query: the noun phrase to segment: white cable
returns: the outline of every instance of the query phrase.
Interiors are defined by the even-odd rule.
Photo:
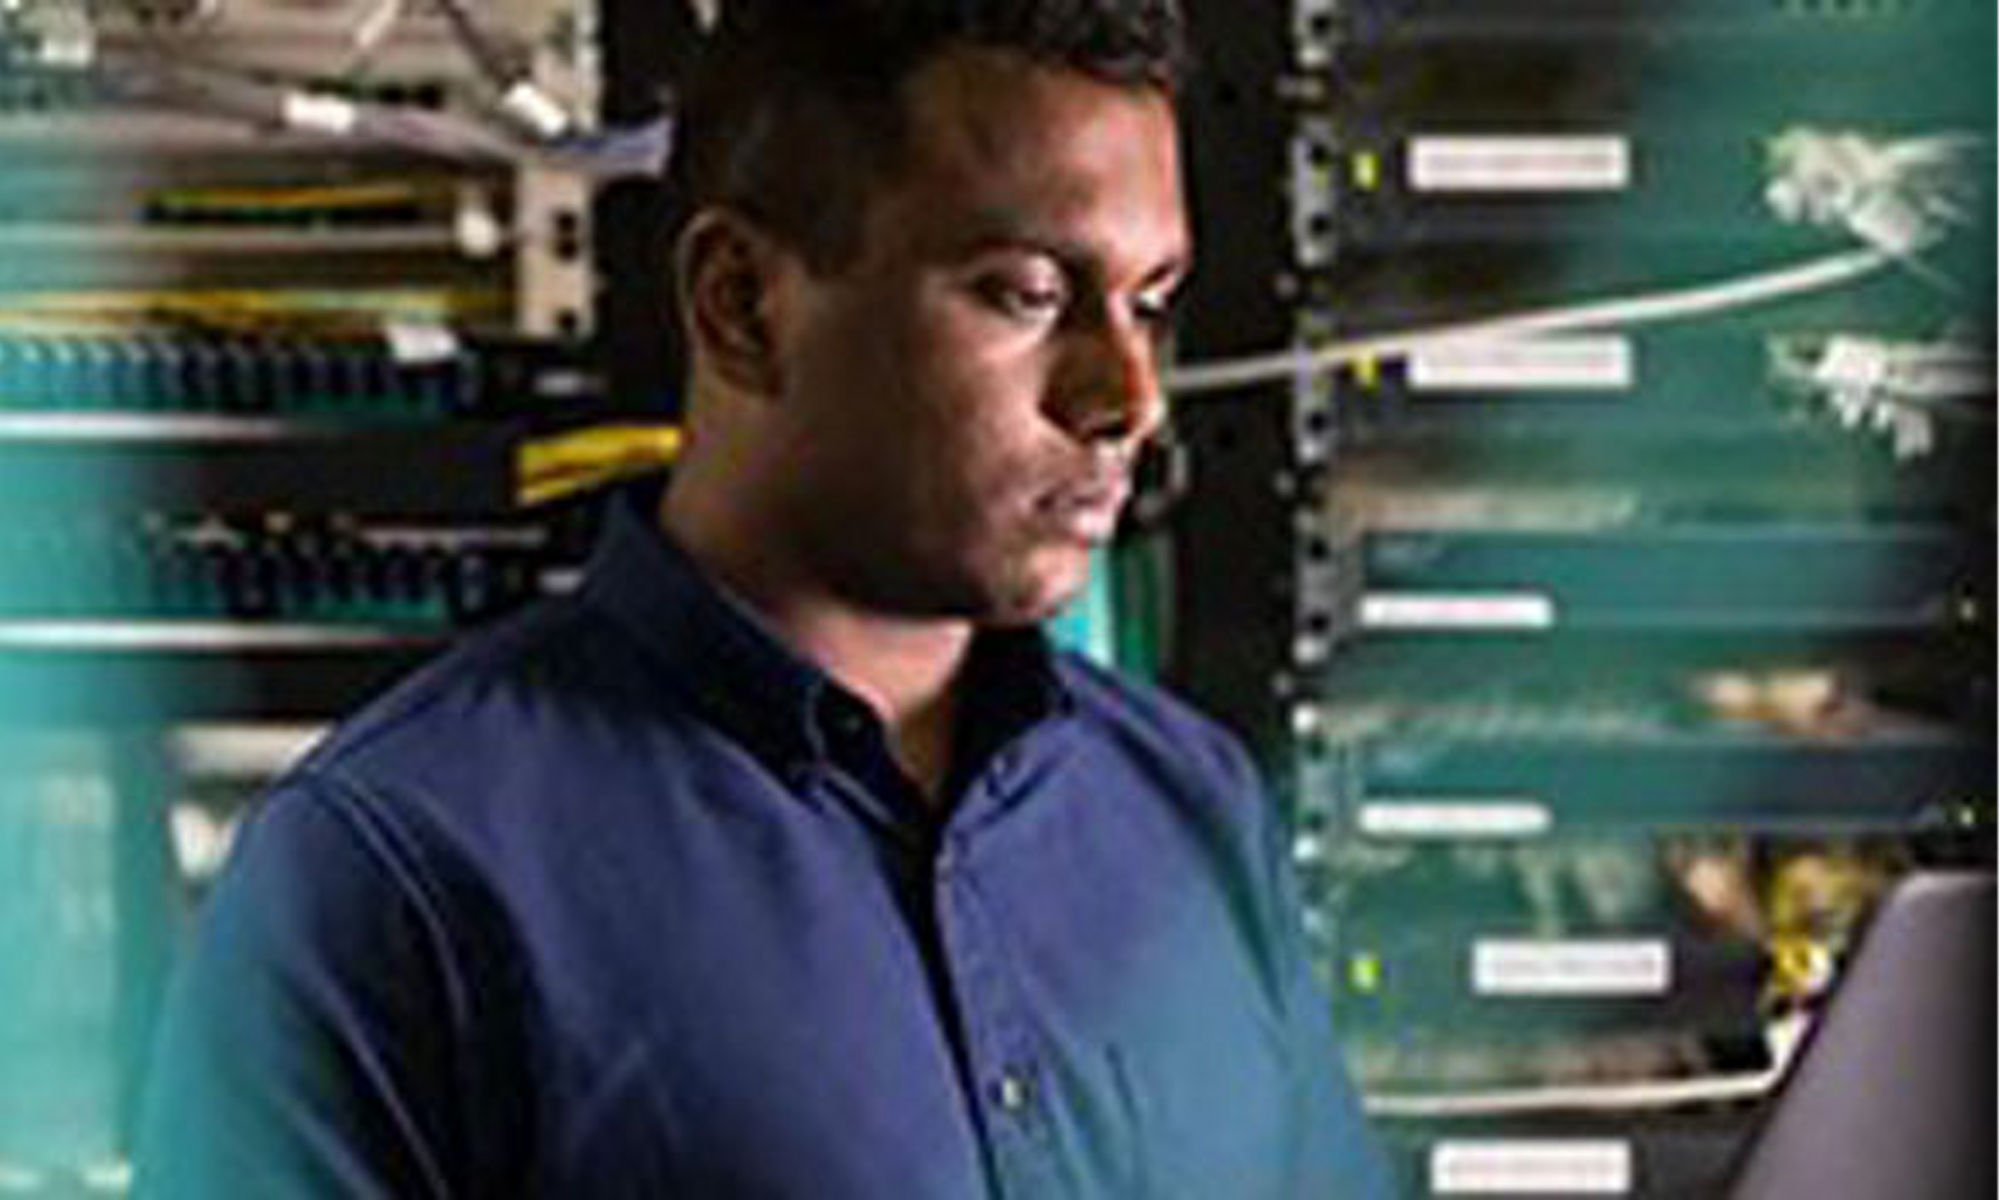
[[[360,102],[319,90],[286,87],[217,71],[202,65],[175,63],[153,55],[120,54],[99,65],[108,80],[152,100],[263,126],[274,122],[294,130],[370,144],[393,146],[445,158],[479,162],[532,163],[580,173],[599,180],[659,176],[674,133],[670,121],[662,117],[644,125],[597,131],[572,131],[547,141],[526,139],[509,127],[470,115],[409,105]],[[554,128],[544,112],[540,118],[545,128]]]
[[[1366,1113],[1379,1117],[1461,1117],[1580,1110],[1628,1112],[1639,1109],[1657,1109],[1755,1099],[1767,1095],[1782,1077],[1779,1067],[1760,1071],[1699,1079],[1588,1084],[1501,1089],[1454,1094],[1372,1094],[1363,1099]]]
[[[406,0],[378,0],[357,24],[351,34],[352,54],[350,68],[369,57],[373,53],[402,18]]]
[[[1835,286],[1877,271],[1897,261],[1893,254],[1867,249],[1825,256],[1799,264],[1715,283],[1550,308],[1525,310],[1488,318],[1344,340],[1311,349],[1297,349],[1180,367],[1167,374],[1166,387],[1175,394],[1190,394],[1295,378],[1359,361],[1401,358],[1432,344],[1472,338],[1505,338],[1666,322],[1748,306]]]
[[[1789,1014],[1768,1022],[1763,1033],[1772,1061],[1761,1070],[1693,1078],[1533,1086],[1454,1093],[1371,1093],[1363,1097],[1364,1110],[1373,1117],[1474,1117],[1584,1110],[1623,1112],[1664,1109],[1757,1099],[1769,1095],[1786,1077],[1802,1048],[1813,1018],[1800,1014]]]

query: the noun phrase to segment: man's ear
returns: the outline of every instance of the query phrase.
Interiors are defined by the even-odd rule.
[[[691,217],[676,242],[674,267],[676,292],[693,361],[738,391],[775,398],[782,386],[775,312],[784,252],[771,236],[738,213],[710,207]]]

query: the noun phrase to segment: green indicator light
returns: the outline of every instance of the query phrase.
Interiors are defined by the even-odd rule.
[[[1350,174],[1353,185],[1358,190],[1366,192],[1375,191],[1380,187],[1382,178],[1382,163],[1379,154],[1373,151],[1358,151],[1350,158]]]
[[[1380,991],[1382,980],[1382,964],[1378,956],[1371,952],[1358,952],[1350,956],[1348,963],[1348,978],[1351,989],[1357,992],[1371,994]]]

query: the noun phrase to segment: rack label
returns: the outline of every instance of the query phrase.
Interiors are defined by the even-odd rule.
[[[360,111],[355,104],[339,96],[305,91],[289,91],[281,98],[282,121],[293,128],[344,137],[353,132],[360,119]]]
[[[1547,833],[1552,825],[1552,814],[1545,804],[1520,799],[1458,800],[1401,798],[1363,802],[1358,812],[1358,825],[1364,835],[1386,838],[1435,838],[1458,839],[1533,837]]]
[[[1430,1192],[1439,1195],[1623,1195],[1631,1192],[1634,1178],[1632,1144],[1622,1139],[1444,1139],[1432,1145],[1429,1157]]]
[[[1557,620],[1554,599],[1541,593],[1466,593],[1373,591],[1361,595],[1358,616],[1361,626],[1368,629],[1405,630],[1509,629],[1514,630],[1536,630],[1553,628]]]
[[[446,326],[434,323],[390,319],[383,322],[382,333],[393,360],[400,364],[411,366],[449,361],[459,353],[460,347],[455,334]]]
[[[1632,341],[1623,336],[1581,336],[1575,337],[1466,339],[1442,341],[1414,349],[1408,357],[1408,380],[1412,391],[1491,390],[1627,391],[1635,383],[1635,362]]]
[[[1542,135],[1431,135],[1410,137],[1406,150],[1406,177],[1409,188],[1419,192],[1595,192],[1624,190],[1632,185],[1631,141],[1617,135],[1548,136]]]
[[[1662,995],[1671,987],[1671,952],[1664,938],[1611,939],[1481,938],[1473,943],[1471,967],[1473,993],[1485,996],[1580,996],[1597,997]]]

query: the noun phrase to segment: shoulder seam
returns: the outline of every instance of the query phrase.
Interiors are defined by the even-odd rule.
[[[331,779],[331,774],[323,774],[447,699],[451,678],[425,680],[422,689],[396,696],[396,683],[376,701],[394,700],[394,709],[374,715],[364,706],[362,713],[371,717],[367,724],[348,733],[337,726],[326,747],[316,749],[301,763],[301,771]],[[501,653],[546,639],[549,625],[578,618],[584,608],[571,596],[555,597],[513,628],[498,633],[491,642],[478,646],[473,662],[483,662]],[[429,670],[460,647],[448,646],[414,671]]]
[[[345,829],[366,856],[376,862],[390,883],[413,900],[418,911],[424,913],[425,935],[437,948],[438,954],[454,968],[442,973],[451,1010],[461,1015],[470,1014],[469,999],[461,985],[460,957],[450,933],[454,921],[441,892],[412,848],[400,845],[378,821],[365,818],[359,810],[366,805],[379,807],[372,792],[365,785],[345,773],[317,766],[300,769],[285,782],[297,789],[297,795]]]

